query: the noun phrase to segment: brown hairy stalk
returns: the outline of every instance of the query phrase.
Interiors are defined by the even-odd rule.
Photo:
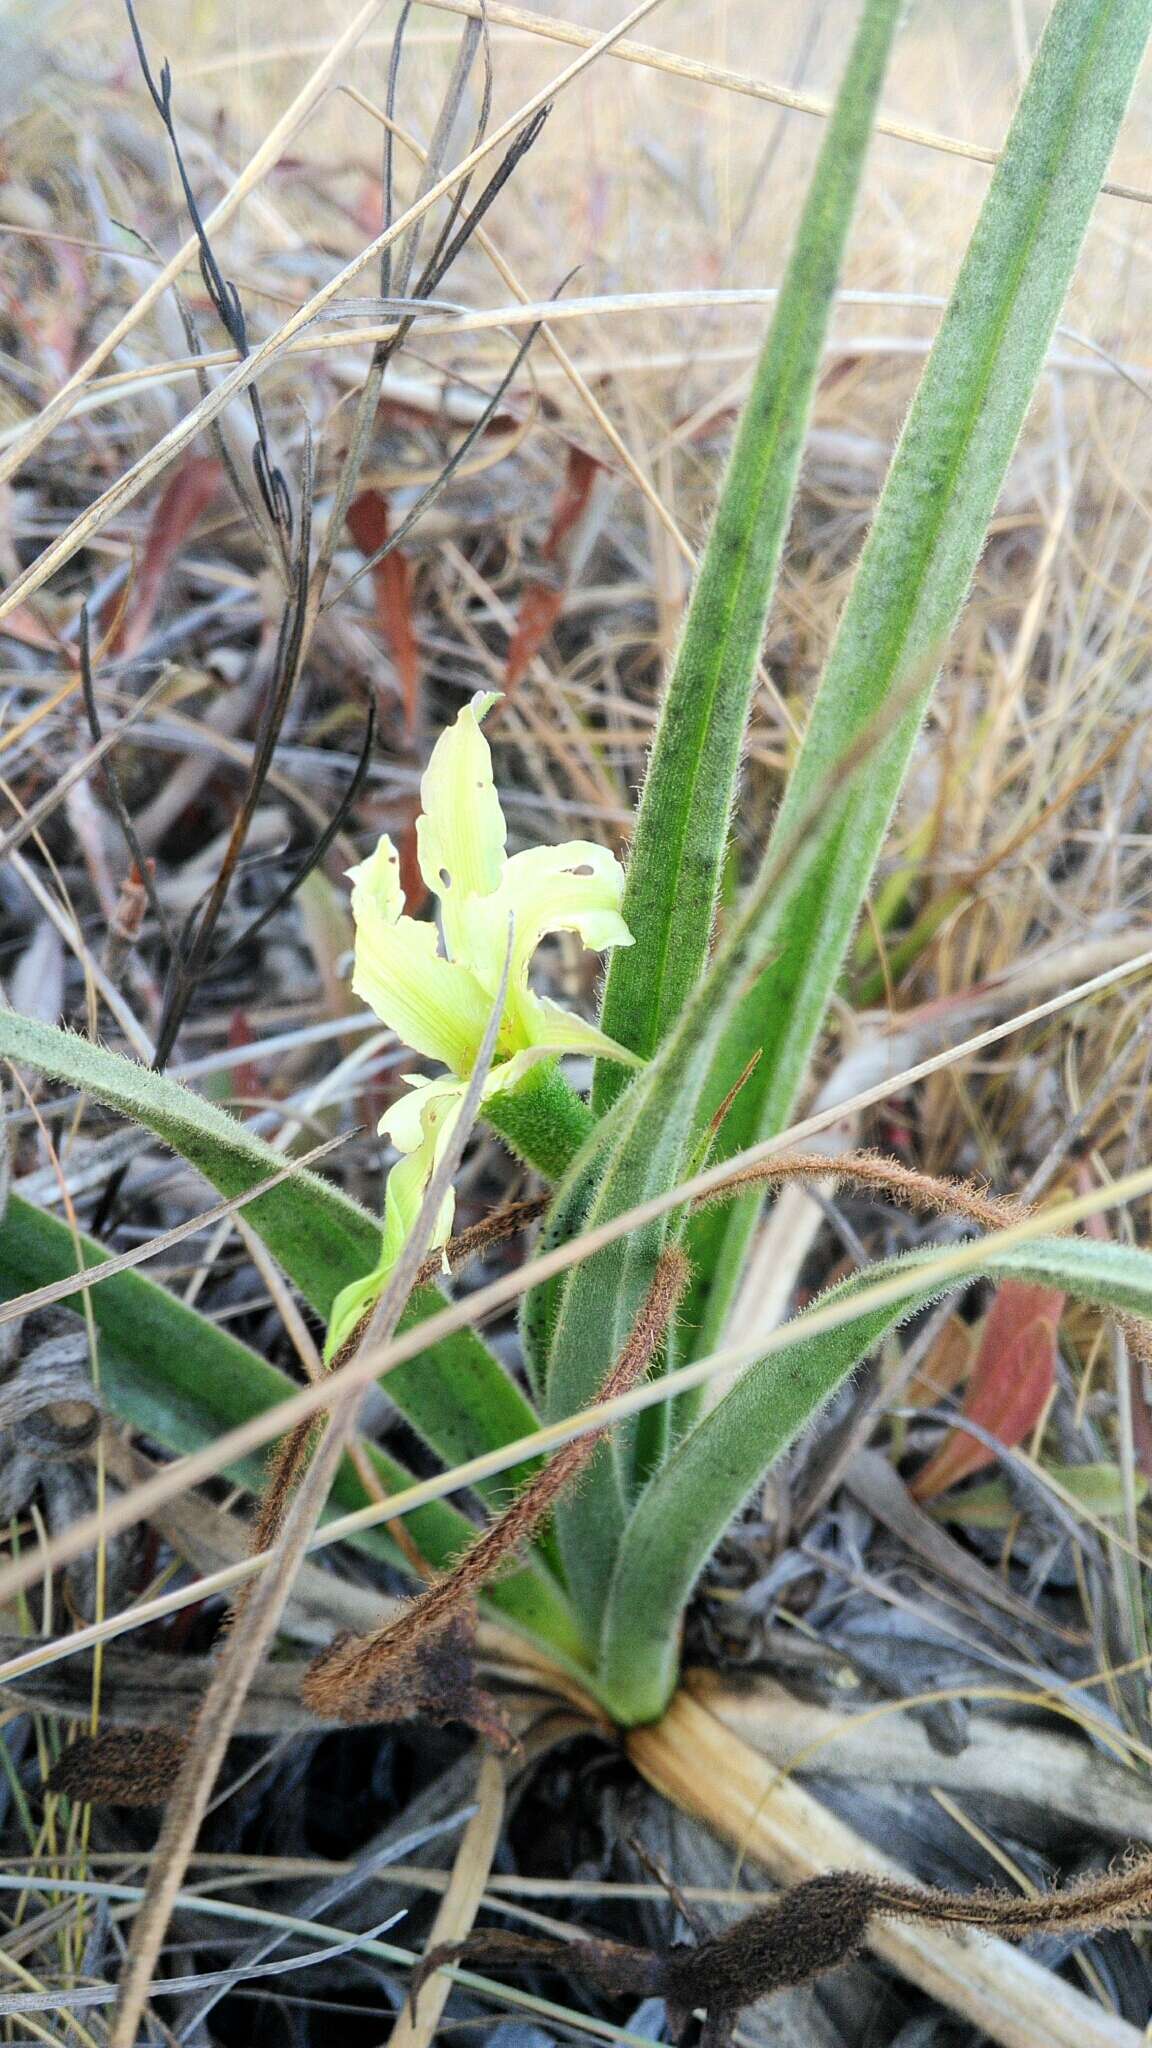
[[[302,1418],[286,1435],[269,1464],[269,1474],[257,1519],[252,1529],[251,1554],[256,1555],[270,1548],[281,1532],[288,1506],[302,1472],[310,1461],[321,1432],[321,1423],[316,1416]],[[243,1591],[233,1605],[232,1616],[233,1621],[243,1602]]]
[[[435,1281],[443,1273],[445,1261],[449,1270],[454,1273],[468,1261],[527,1229],[545,1213],[550,1197],[543,1195],[507,1205],[457,1234],[441,1249],[429,1254],[418,1271],[415,1285],[424,1286]]]
[[[309,1463],[319,1431],[316,1418],[307,1418],[285,1437],[271,1463],[260,1514],[253,1530],[253,1554],[269,1547],[280,1532],[287,1506],[303,1469]],[[441,1250],[431,1253],[418,1269],[414,1286],[426,1286],[442,1272],[445,1258],[453,1272],[463,1263],[527,1228],[543,1214],[548,1197],[540,1197],[509,1205],[458,1234]],[[335,1371],[353,1351],[369,1313],[370,1307],[330,1363],[328,1372]]]
[[[1001,1229],[1020,1222],[1032,1213],[1032,1206],[1013,1199],[993,1196],[973,1182],[929,1176],[881,1154],[867,1151],[835,1156],[813,1153],[785,1153],[738,1171],[696,1205],[702,1208],[731,1200],[757,1187],[769,1187],[789,1180],[806,1179],[846,1182],[890,1193],[912,1206],[962,1216],[989,1229]]]
[[[1147,1373],[1152,1374],[1152,1327],[1140,1318],[1120,1310],[1110,1308],[1109,1313],[1117,1329],[1122,1333],[1132,1357]]]
[[[296,1426],[284,1439],[270,1463],[261,1509],[252,1533],[252,1554],[269,1549],[280,1533],[290,1500],[318,1442],[319,1426],[315,1418],[308,1418]],[[549,1198],[542,1196],[510,1204],[453,1237],[445,1247],[428,1255],[418,1270],[413,1287],[427,1286],[442,1273],[445,1260],[452,1271],[531,1226],[544,1212]],[[370,1310],[366,1309],[363,1317],[333,1359],[327,1371],[334,1371],[351,1355]],[[400,1527],[392,1534],[420,1576],[427,1576],[427,1567]],[[240,1595],[229,1621],[231,1627],[244,1601]]]
[[[93,1735],[79,1737],[64,1750],[45,1780],[45,1790],[77,1801],[143,1807],[164,1805],[169,1795],[174,1775],[186,1748],[186,1740],[169,1727],[107,1729]]]
[[[387,1675],[387,1701],[391,1707],[396,1689],[393,1677],[418,1643],[441,1635],[508,1559],[528,1540],[587,1465],[608,1427],[604,1424],[567,1443],[519,1493],[504,1513],[483,1530],[451,1569],[436,1580],[390,1625],[370,1636],[339,1638],[311,1664],[301,1690],[305,1703],[324,1716],[363,1720],[365,1704],[376,1701],[382,1676]],[[673,1248],[662,1255],[649,1291],[623,1352],[599,1391],[598,1400],[607,1401],[629,1390],[651,1365],[688,1282],[689,1264],[683,1253]]]
[[[991,1890],[959,1894],[850,1871],[827,1873],[791,1888],[715,1936],[692,1945],[652,1951],[595,1938],[567,1941],[485,1931],[427,1955],[413,1981],[413,1999],[430,1970],[461,1960],[487,1970],[553,1965],[581,1975],[606,1995],[664,1997],[673,2034],[679,2039],[698,2009],[707,2015],[701,2048],[726,2048],[742,2011],[777,1991],[802,1985],[849,1961],[861,1950],[873,1919],[886,1918],[982,1928],[1012,1941],[1043,1930],[1121,1929],[1152,1915],[1152,1856],[1144,1855],[1107,1874],[1033,1899]]]
[[[252,1554],[257,1554],[275,1541],[281,1530],[287,1510],[298,1483],[310,1462],[326,1423],[326,1416],[305,1417],[288,1432],[271,1461],[261,1510],[253,1531]],[[336,1374],[356,1353],[376,1304],[369,1303],[354,1327],[333,1356],[326,1369],[326,1377]],[[243,1603],[243,1595],[233,1607],[232,1622]]]
[[[307,1418],[288,1433],[271,1459],[260,1511],[252,1531],[251,1552],[255,1556],[271,1547],[280,1534],[289,1503],[314,1452],[323,1425],[315,1418]],[[418,1270],[413,1287],[429,1285],[442,1272],[444,1259],[452,1270],[527,1228],[542,1215],[547,1204],[547,1196],[510,1204],[457,1235],[442,1249],[430,1254]],[[392,1531],[394,1539],[419,1577],[428,1577],[428,1567],[405,1530],[399,1525]],[[370,1306],[330,1363],[328,1372],[336,1371],[355,1349],[370,1312]],[[234,1627],[245,1603],[246,1586],[233,1605],[226,1626]]]
[[[272,1549],[281,1534],[292,1499],[320,1441],[327,1417],[310,1415],[297,1423],[283,1439],[269,1460],[268,1473],[258,1515],[251,1531],[249,1555],[256,1557]],[[250,1578],[241,1585],[228,1608],[220,1628],[221,1638],[235,1631],[242,1620],[258,1581]]]

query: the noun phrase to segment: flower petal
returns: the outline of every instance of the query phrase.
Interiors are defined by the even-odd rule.
[[[643,1067],[644,1060],[579,1016],[546,998],[538,997],[530,992],[520,992],[516,999],[519,1042],[538,1053],[544,1051],[559,1054],[580,1052],[611,1059],[634,1068]],[[510,1061],[492,1071],[502,1074],[515,1063]]]
[[[482,903],[472,906],[472,925],[484,925],[486,936],[472,970],[484,980],[488,962],[499,954],[491,990],[494,994],[502,967],[509,915],[515,923],[510,982],[513,988],[525,988],[531,958],[544,935],[562,930],[575,932],[591,950],[633,944],[632,935],[620,914],[625,874],[608,849],[592,842],[574,841],[551,847],[532,848],[514,855],[507,863],[499,889]]]
[[[394,925],[404,912],[404,894],[400,874],[399,852],[388,834],[382,834],[372,853],[346,873],[353,885],[352,898],[353,912],[358,924],[364,919]]]
[[[401,1077],[409,1084],[409,1092],[391,1105],[380,1120],[377,1130],[388,1137],[397,1151],[408,1154],[416,1151],[426,1138],[425,1111],[435,1108],[438,1120],[442,1105],[452,1098],[461,1099],[466,1082],[450,1075],[433,1077],[407,1076]]]
[[[339,1291],[332,1307],[325,1347],[325,1361],[330,1360],[355,1327],[365,1309],[381,1294],[418,1217],[426,1189],[452,1135],[463,1099],[466,1085],[441,1079],[419,1085],[403,1103],[405,1110],[415,1110],[415,1129],[404,1133],[416,1140],[390,1170],[386,1182],[381,1252],[375,1268]],[[455,1190],[449,1186],[429,1239],[429,1250],[444,1245],[450,1236],[455,1212]]]
[[[450,958],[471,962],[469,919],[470,899],[489,897],[500,885],[505,867],[506,824],[493,781],[491,752],[479,724],[500,693],[476,693],[437,741],[421,783],[423,814],[417,821],[417,844],[420,869],[429,887],[441,900],[445,942]],[[493,985],[497,985],[503,961],[502,943]]]
[[[449,1141],[458,1116],[462,1093],[461,1089],[454,1105],[430,1112],[424,1140],[415,1150],[401,1157],[389,1172],[385,1192],[383,1256],[390,1268],[398,1257],[416,1222],[427,1185]],[[455,1191],[449,1187],[429,1239],[429,1249],[443,1245],[450,1235],[455,1209]]]
[[[435,926],[401,915],[403,900],[396,849],[386,834],[370,857],[349,872],[353,882],[352,907],[356,928],[352,987],[405,1044],[460,1073],[469,1072],[487,1024],[492,1002],[466,968],[439,956]]]

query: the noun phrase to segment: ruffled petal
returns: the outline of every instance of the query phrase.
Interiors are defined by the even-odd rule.
[[[473,972],[494,994],[502,968],[509,916],[513,919],[514,937],[510,981],[513,988],[525,988],[531,957],[546,933],[574,931],[592,951],[633,944],[633,937],[620,914],[625,874],[608,849],[592,842],[574,841],[551,847],[532,848],[514,855],[507,863],[501,885],[490,897],[472,907],[472,924],[484,931],[484,942],[473,951]],[[492,961],[496,970],[490,983],[486,977]]]
[[[490,748],[481,730],[481,721],[500,693],[475,694],[437,741],[421,783],[423,813],[417,821],[417,847],[421,871],[429,888],[441,901],[445,943],[451,960],[473,962],[470,934],[471,900],[490,897],[499,887],[505,868],[506,823],[494,785]],[[497,986],[503,961],[503,943],[492,986]]]
[[[441,1106],[453,1099],[461,1100],[467,1082],[450,1075],[429,1078],[406,1074],[403,1078],[410,1090],[390,1106],[380,1120],[378,1127],[380,1133],[387,1136],[397,1151],[407,1154],[415,1152],[426,1139],[425,1111],[435,1108],[439,1114]]]
[[[414,1151],[401,1157],[389,1172],[385,1193],[383,1240],[383,1257],[390,1271],[416,1223],[428,1183],[451,1136],[459,1112],[459,1099],[454,1107],[445,1106],[441,1115],[431,1123],[424,1142]],[[450,1236],[455,1209],[455,1191],[449,1187],[429,1239],[429,1250],[442,1246]]]
[[[338,1291],[331,1308],[323,1354],[324,1364],[330,1364],[342,1345],[352,1333],[364,1312],[384,1290],[392,1265],[381,1259],[372,1271]]]
[[[465,967],[439,956],[435,926],[403,916],[398,854],[386,834],[370,857],[348,872],[353,883],[352,907],[356,928],[352,987],[401,1040],[429,1058],[443,1062],[456,1073],[468,1073],[484,1033],[492,1001]]]
[[[515,998],[518,1042],[537,1053],[584,1053],[611,1059],[634,1068],[643,1067],[644,1060],[601,1031],[598,1027],[546,998],[539,997],[530,992],[519,992]],[[509,1061],[494,1071],[504,1074],[515,1062]]]

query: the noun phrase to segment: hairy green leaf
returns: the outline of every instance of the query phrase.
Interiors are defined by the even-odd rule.
[[[819,858],[778,893],[769,963],[731,1022],[712,1077],[708,1100],[719,1103],[756,1052],[760,1062],[725,1123],[722,1148],[733,1153],[786,1124],[818,1033],[892,813],[945,644],[965,595],[1059,314],[1152,25],[1152,0],[1056,0],[878,505],[775,829],[783,835],[829,779],[846,746],[889,706],[900,712],[846,813],[827,824]],[[716,1341],[739,1277],[759,1204],[747,1198],[725,1219],[708,1217],[694,1234],[697,1264],[712,1290],[698,1339],[703,1350]]]
[[[0,1008],[0,1057],[7,1057],[79,1088],[145,1126],[195,1167],[225,1197],[241,1194],[284,1167],[284,1157],[222,1109],[177,1082],[80,1037]],[[387,1393],[443,1460],[453,1464],[530,1433],[538,1425],[534,1410],[504,1368],[473,1331],[462,1330],[389,1375]],[[248,1204],[245,1215],[312,1308],[325,1318],[339,1289],[372,1268],[378,1258],[380,1226],[368,1213],[319,1176],[305,1170]],[[444,1308],[444,1298],[434,1287],[416,1289],[400,1326],[403,1330]],[[527,1478],[529,1467],[504,1480],[505,1486]]]
[[[100,1341],[101,1382],[104,1396],[117,1414],[174,1452],[189,1452],[290,1397],[295,1388],[287,1376],[228,1333],[139,1272],[127,1271],[103,1280],[90,1291],[91,1306]],[[0,1299],[9,1300],[77,1272],[77,1243],[67,1224],[13,1195],[0,1228]],[[486,1598],[508,1621],[579,1659],[580,1643],[565,1601],[549,1575],[537,1569],[517,1571],[490,1588]],[[406,1525],[421,1554],[436,1568],[449,1564],[475,1536],[475,1525],[445,1502],[434,1502],[406,1517]],[[369,1497],[354,1464],[345,1459],[332,1490],[331,1513],[350,1511],[365,1505]],[[369,1444],[368,1457],[384,1491],[394,1494],[414,1483],[405,1468]],[[406,1569],[405,1561],[385,1530],[366,1530],[349,1539],[362,1549]],[[257,1491],[264,1481],[264,1462],[254,1455],[227,1470],[227,1477]],[[85,1267],[100,1265],[108,1255],[100,1244],[81,1234],[79,1246]],[[80,1296],[67,1298],[65,1305],[80,1308]],[[507,1489],[508,1473],[498,1483]]]
[[[798,225],[780,296],[739,424],[720,498],[667,684],[635,829],[622,908],[636,943],[615,953],[609,966],[602,1013],[603,1029],[632,1050],[649,1058],[680,1013],[705,964],[711,939],[745,727],[849,227],[901,0],[867,0]],[[617,1098],[629,1078],[625,1070],[601,1060],[595,1076],[593,1105],[601,1111]]]
[[[675,1682],[681,1617],[695,1582],[728,1525],[766,1471],[887,1332],[940,1295],[941,1279],[917,1283],[917,1269],[940,1265],[940,1252],[929,1252],[875,1266],[830,1291],[788,1327],[788,1342],[747,1370],[717,1406],[679,1443],[636,1505],[624,1533],[603,1617],[597,1687],[618,1719],[629,1725],[654,1719],[663,1711]],[[1152,1253],[1080,1236],[989,1247],[978,1274],[997,1281],[1014,1279],[1065,1291],[1080,1299],[1152,1320]],[[906,1292],[881,1306],[862,1307],[858,1317],[805,1338],[805,1319],[890,1280],[906,1280]]]

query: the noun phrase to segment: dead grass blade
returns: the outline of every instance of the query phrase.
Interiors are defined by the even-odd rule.
[[[284,1167],[241,1194],[225,1200],[137,1246],[67,1277],[0,1304],[0,1327],[76,1294],[79,1286],[87,1288],[124,1271],[131,1270],[164,1253],[185,1240],[233,1216],[255,1200],[311,1166],[348,1142],[349,1133],[342,1133],[287,1163]]]
[[[312,111],[381,8],[384,0],[367,0],[344,29],[337,34],[312,73],[279,120],[274,123],[238,178],[203,222],[208,235],[223,227],[278,161],[286,145]],[[198,253],[198,237],[191,233],[173,257],[157,272],[131,309],[117,321],[5,455],[0,456],[0,484],[15,474],[70,411],[73,400],[145,316],[150,312]]]
[[[398,240],[459,183],[491,155],[509,143],[562,91],[640,20],[653,11],[660,0],[639,0],[639,4],[527,101],[344,266],[279,328],[228,374],[219,385],[65,529],[0,598],[0,621],[28,600],[112,518],[118,516],[185,446],[253,384],[294,338],[341,295],[367,264]]]
[[[110,2035],[109,2048],[133,2048],[170,1914],[248,1686],[264,1655],[289,1598],[295,1575],[326,1503],[336,1467],[355,1434],[364,1384],[352,1370],[333,1373],[321,1391],[332,1400],[324,1439],[288,1511],[282,1535],[268,1565],[238,1613],[190,1737],[187,1753],[174,1783],[140,1910],[135,1921]],[[494,1052],[506,997],[511,948],[510,932],[501,981],[454,1132],[425,1190],[417,1221],[361,1340],[361,1349],[374,1352],[393,1337],[446,1192],[458,1171]]]
[[[502,1828],[505,1803],[504,1771],[496,1758],[488,1754],[481,1759],[477,1779],[476,1810],[466,1829],[442,1900],[428,1938],[428,1953],[445,1943],[455,1943],[465,1939],[470,1932],[490,1875]],[[450,1989],[450,1980],[441,1976],[428,1978],[410,2007],[400,2014],[391,2033],[389,2048],[431,2048]]]
[[[646,44],[623,39],[614,44],[611,54],[618,60],[772,104],[792,111],[826,120],[832,112],[832,101],[719,65],[692,59]],[[572,22],[506,4],[504,0],[426,0],[426,4],[439,11],[474,17],[483,11],[492,25],[519,29],[548,40],[585,48],[594,40],[590,31]],[[999,151],[880,115],[875,124],[876,132],[924,148],[992,166],[998,161]],[[1152,204],[1152,191],[1109,181],[1100,189],[1115,196]]]

